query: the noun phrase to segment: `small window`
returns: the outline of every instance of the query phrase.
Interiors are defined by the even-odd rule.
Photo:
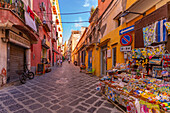
[[[88,42],[86,37],[86,39],[86,45]]]
[[[92,36],[89,37],[89,41],[91,44],[92,40]]]
[[[19,32],[19,35],[23,37],[23,33]]]
[[[112,67],[116,66],[116,47],[114,48],[112,48]]]
[[[118,22],[118,28],[121,24],[121,19],[119,17]]]
[[[121,19],[119,18],[117,19],[115,19],[115,28],[119,27],[121,24]]]
[[[28,0],[28,4],[31,9],[31,0]]]

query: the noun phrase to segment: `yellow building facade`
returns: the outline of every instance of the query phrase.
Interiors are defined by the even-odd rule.
[[[125,63],[124,52],[121,52],[120,50],[123,45],[120,42],[120,40],[123,35],[120,35],[120,31],[134,25],[136,21],[140,20],[141,19],[145,16],[153,12],[162,6],[166,4],[169,0],[155,0],[149,1],[145,0],[144,2],[146,3],[141,4],[142,0],[127,0],[126,5],[125,7],[122,7],[124,3],[123,2],[118,3],[117,6],[113,6],[116,8],[113,8],[111,7],[107,9],[109,10],[104,12],[103,17],[100,18],[99,23],[102,21],[101,29],[106,23],[107,25],[106,31],[103,33],[102,37],[100,34],[99,39],[99,40],[96,46],[93,47],[92,52],[93,50],[92,54],[93,58],[92,61],[94,65],[92,66],[95,70],[95,73],[97,76],[101,76],[106,75],[106,71],[111,69],[115,66],[114,61],[114,53],[115,49],[113,48],[116,48],[116,59],[115,57],[116,63]],[[133,12],[136,12],[134,7],[142,7],[142,9],[139,8],[138,12],[136,13],[141,13],[141,15],[139,14],[128,14],[124,17],[121,17],[121,14],[123,14],[123,12],[129,10]],[[134,31],[127,32],[132,36],[132,43],[128,45],[132,47],[131,48],[132,50],[134,48],[135,38],[134,40],[135,35]],[[86,56],[86,65],[88,65],[88,56]],[[120,24],[121,25],[115,25],[118,23],[115,21],[121,21]],[[106,56],[104,57],[102,56],[103,53]],[[106,53],[102,52],[105,51]],[[115,2],[111,3],[114,4],[114,3]],[[88,53],[89,52],[85,53],[88,54]],[[104,48],[105,50],[102,49]],[[105,62],[106,64],[103,63]],[[104,47],[105,45],[105,49]]]
[[[86,35],[83,42],[86,42],[86,50],[85,61],[86,69],[88,69],[90,65],[92,67],[91,68],[95,70],[95,75],[99,77],[107,74],[107,70],[114,68],[118,62],[119,63],[125,63],[128,57],[126,53],[122,52],[122,48],[125,48],[126,44],[121,44],[123,43],[122,39],[127,35],[132,37],[132,42],[128,41],[130,42],[127,44],[128,48],[130,45],[130,50],[134,49],[135,45],[135,34],[134,27],[135,23],[143,18],[148,15],[155,11],[159,8],[166,4],[169,0],[149,0],[151,1],[145,0],[129,0],[125,1],[120,1],[116,2],[116,1],[111,2],[107,9],[104,12],[99,18],[98,16],[98,20],[94,22],[94,20],[90,22],[90,24],[87,30]],[[97,41],[90,41],[91,39],[90,37],[93,30],[95,25],[94,38],[97,37]],[[98,5],[98,11],[100,14],[100,8]],[[77,56],[78,56],[78,52],[77,51]],[[80,58],[81,60],[81,56],[80,54]],[[93,18],[95,17],[90,17]],[[79,49],[76,50],[78,51]]]

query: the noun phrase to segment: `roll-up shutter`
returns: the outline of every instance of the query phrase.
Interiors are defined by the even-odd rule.
[[[16,72],[18,70],[23,70],[24,68],[24,55],[25,57],[24,52],[25,54],[25,49],[19,46],[18,46],[11,44],[10,47],[10,72],[9,73],[10,77],[10,81],[14,81],[19,80],[18,76]]]

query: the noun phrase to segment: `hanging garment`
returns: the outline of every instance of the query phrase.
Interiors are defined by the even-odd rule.
[[[32,10],[31,10],[29,6],[27,8],[27,12],[28,12],[30,16],[33,20],[34,22],[34,14]]]
[[[165,19],[160,21],[159,21],[157,25],[157,42],[160,42],[167,41],[167,33],[166,26],[164,25],[167,20]]]
[[[143,33],[144,45],[145,47],[150,45],[155,42],[156,42],[156,30],[157,22],[155,23],[143,28]]]

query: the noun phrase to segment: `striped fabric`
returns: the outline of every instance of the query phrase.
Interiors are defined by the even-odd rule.
[[[165,18],[164,20],[158,21],[157,26],[157,42],[160,42],[167,41],[167,33],[165,25],[164,25],[167,20]]]

